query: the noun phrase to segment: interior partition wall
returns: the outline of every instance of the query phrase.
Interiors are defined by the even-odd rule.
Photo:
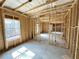
[[[67,13],[61,13],[61,14],[57,14],[57,17],[56,14],[55,15],[53,13],[51,13],[51,16],[49,16],[49,14],[47,15],[47,17],[45,16],[41,18],[40,16],[39,18],[35,18],[34,21],[35,22],[35,37],[37,37],[36,40],[42,41],[41,42],[46,42],[53,45],[56,45],[58,46],[58,45],[62,47],[62,45],[65,45],[66,38],[65,38],[66,35],[65,34],[66,34],[66,29],[65,28],[66,28],[65,22],[66,23],[66,19],[68,19],[69,17],[67,17],[68,15]],[[55,18],[53,18],[55,16]],[[58,18],[56,19],[56,18]],[[59,15],[60,15],[60,16]],[[58,16],[59,16],[59,17]],[[50,17],[50,18],[49,18]],[[50,19],[50,20],[49,20]],[[38,37],[37,36],[38,36]],[[34,39],[35,39],[35,38]],[[60,45],[59,44],[60,44]],[[64,47],[64,46],[63,47]]]
[[[78,21],[77,20],[78,26],[76,26],[77,30],[77,32],[76,36],[77,34],[76,38],[77,36],[76,41],[76,46],[75,51],[75,55],[74,59],[79,59],[79,10],[78,12],[79,8],[79,0],[76,0],[76,7],[77,5],[76,9],[77,8],[76,12],[77,12],[76,16],[77,14],[76,18]]]

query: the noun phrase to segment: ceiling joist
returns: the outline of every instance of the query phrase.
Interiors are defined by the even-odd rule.
[[[30,11],[24,12],[28,14],[31,14],[31,12],[33,12],[33,15],[37,13],[37,14],[44,11],[48,11],[50,8],[47,8],[42,10],[38,10],[41,7],[36,8],[32,10],[29,10]],[[56,9],[60,9],[66,7],[66,8],[73,5],[72,4],[74,1],[71,1],[60,5],[57,5],[55,6]],[[51,10],[54,10],[53,7],[51,7]],[[35,11],[37,9],[38,11]],[[33,11],[34,11],[34,12]]]
[[[33,8],[27,11],[26,12],[30,11],[43,6],[46,5],[47,5],[53,2],[58,1],[56,0],[47,0],[47,2],[43,4],[42,4],[39,6]]]
[[[0,6],[2,7],[4,3],[6,0],[0,0]]]
[[[39,11],[32,15],[30,16],[34,16],[38,15],[36,16],[43,15],[49,13],[49,11],[52,12],[56,11],[57,10],[61,10],[59,9],[63,10],[61,9],[65,10],[65,13],[68,9],[72,8],[72,3],[74,2],[70,2],[65,4],[57,6],[56,6],[55,10],[53,8],[49,9],[44,9],[46,10]]]
[[[15,8],[15,10],[20,8],[29,2],[33,1],[31,0],[29,0],[19,6]]]

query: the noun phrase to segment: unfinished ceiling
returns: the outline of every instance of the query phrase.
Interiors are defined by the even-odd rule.
[[[2,4],[6,1],[4,0],[0,0],[0,6],[2,6]]]
[[[4,4],[2,5],[5,7],[7,7],[13,9],[17,11],[19,11],[26,14],[32,14],[36,12],[38,12],[47,8],[49,8],[51,4],[51,2],[47,2],[51,0],[31,0],[33,1],[30,0],[30,3],[29,0],[6,0]],[[74,1],[72,0],[52,0],[52,5],[53,4],[55,4],[50,7],[52,7],[55,5],[56,6],[64,4],[70,2]]]

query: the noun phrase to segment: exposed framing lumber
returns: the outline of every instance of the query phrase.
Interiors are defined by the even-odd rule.
[[[51,13],[51,12],[50,10],[48,15],[49,17],[48,16],[49,23],[48,27],[49,25],[48,30],[49,37],[48,42],[50,45],[52,43],[51,40],[50,36],[51,34],[50,28],[51,20],[51,16],[52,18]],[[51,6],[47,6],[50,7],[51,10],[52,3]]]
[[[76,35],[77,39],[76,37],[76,43],[75,54],[75,58],[73,59],[78,59],[78,55],[77,55],[79,52],[78,53],[79,43],[79,25],[75,27],[77,27],[77,37]],[[78,13],[79,7],[79,0],[76,0],[77,8],[76,12],[77,10],[77,16],[76,17],[78,18],[76,18],[78,21],[79,24],[79,11]]]
[[[32,15],[31,17],[34,17],[36,15],[41,15],[39,16],[44,15],[49,13],[49,11],[44,12],[42,14],[42,12],[39,14],[40,13]],[[72,9],[69,7],[62,10],[65,10],[65,12],[60,12],[62,13],[66,13],[68,9]],[[57,10],[53,10],[51,11],[52,13],[60,9],[55,9]],[[61,9],[62,9],[62,8],[61,7]]]
[[[2,33],[3,37],[2,35],[3,45],[3,52],[6,48],[6,43],[5,45],[6,41],[5,43],[5,37],[4,26],[4,18],[3,9],[1,9],[1,17],[0,22],[1,20],[1,24],[2,30],[1,28]]]
[[[68,26],[67,30],[68,32],[67,37],[68,43],[67,41],[68,45],[67,43],[67,48],[70,48],[69,44],[70,46],[70,36],[69,38],[70,34],[70,25],[71,19],[70,21],[71,17],[71,10],[67,10],[69,11],[68,14]]]
[[[77,47],[77,43],[76,43],[77,41],[76,41],[76,37],[78,41],[78,38],[77,37],[78,37],[78,33],[74,31],[76,31],[77,23],[78,21],[77,21],[77,7],[76,6],[77,6],[76,3],[73,6],[69,15],[72,15],[68,17],[70,18],[70,21],[69,22],[70,24],[68,29],[69,29],[70,34],[69,35],[70,37],[68,39],[70,39],[70,44],[68,46],[70,45],[69,49],[70,48],[70,50],[72,54],[73,59],[74,59],[74,57],[75,57],[75,59],[77,58],[75,56],[76,56],[77,53],[77,48],[76,47]],[[77,36],[75,36],[77,34]],[[71,21],[71,22],[70,22]],[[75,47],[76,46],[76,47]]]
[[[48,3],[45,3],[39,6],[33,8],[27,11],[25,11],[25,13],[35,9],[43,6],[44,5],[51,4],[49,3],[54,2],[57,0],[53,0],[50,2],[47,2],[51,0],[49,0],[46,2]]]
[[[26,4],[30,2],[28,1],[26,1],[26,2],[15,8],[14,10],[16,10],[20,8]]]
[[[6,10],[12,12],[12,13],[16,13],[21,15],[25,17],[29,16],[27,15],[25,15],[20,13],[16,11],[11,10],[3,7],[0,7],[0,9]]]
[[[37,15],[41,15],[39,14],[45,13],[50,11],[55,11],[56,10],[63,9],[65,10],[66,9],[72,8],[73,1],[68,3],[67,3],[57,6],[56,7],[55,5],[55,10],[53,8],[53,6],[51,9],[49,8],[36,12],[31,16]],[[34,9],[33,8],[33,10],[34,10]],[[29,12],[29,11],[28,10],[28,12]]]
[[[2,0],[0,3],[1,8],[2,7],[6,0]]]
[[[75,25],[76,27],[76,20],[77,20],[75,15],[77,14],[76,9],[76,4],[75,4],[72,9],[72,17],[71,21],[71,25],[70,29],[71,27],[71,32],[69,33],[71,33],[70,37],[71,35],[70,39],[71,39],[70,49],[73,59],[75,56],[75,49],[76,39],[76,35],[75,37],[76,33],[75,31],[76,31]]]
[[[45,3],[39,6],[35,7],[34,8],[27,11],[25,11],[25,13],[35,9],[47,4],[49,3]]]

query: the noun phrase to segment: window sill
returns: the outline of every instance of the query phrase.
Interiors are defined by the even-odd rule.
[[[19,35],[18,36],[10,37],[12,38],[7,38],[6,41],[13,41],[22,37]]]

